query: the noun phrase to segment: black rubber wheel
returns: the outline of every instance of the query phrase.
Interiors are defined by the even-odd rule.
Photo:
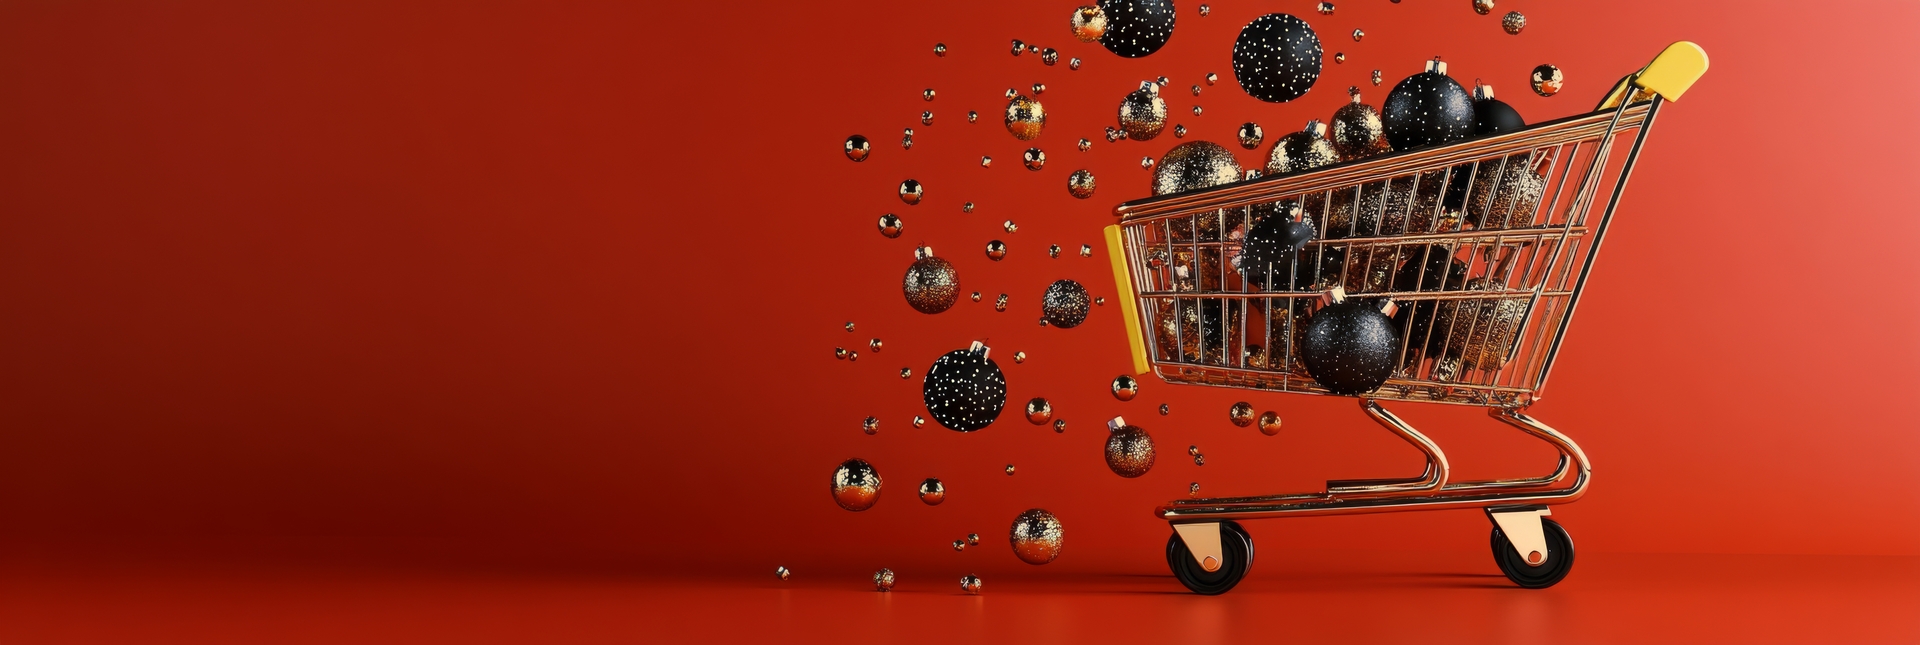
[[[1216,571],[1208,572],[1197,563],[1177,532],[1170,536],[1166,549],[1166,557],[1170,570],[1182,584],[1195,593],[1205,595],[1218,595],[1229,591],[1243,579],[1250,569],[1252,558],[1252,541],[1242,528],[1231,522],[1221,523],[1222,556],[1224,560]]]
[[[1541,518],[1544,536],[1549,552],[1548,561],[1538,566],[1529,565],[1514,549],[1509,540],[1497,526],[1492,530],[1491,545],[1494,558],[1502,573],[1518,586],[1531,589],[1540,589],[1550,587],[1561,581],[1571,571],[1575,558],[1575,550],[1571,538],[1564,528],[1551,519]]]

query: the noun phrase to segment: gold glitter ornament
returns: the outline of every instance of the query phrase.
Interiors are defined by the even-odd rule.
[[[1056,419],[1053,424],[1054,431],[1057,433],[1064,433],[1066,429],[1067,425],[1066,421],[1063,419]]]
[[[1056,49],[1050,48],[1046,48],[1041,51],[1042,60],[1045,65],[1051,66],[1055,65],[1058,60],[1059,55]]]
[[[1044,509],[1034,508],[1023,512],[1014,519],[1009,531],[1010,544],[1016,556],[1024,562],[1034,565],[1045,565],[1056,559],[1060,553],[1064,537],[1063,526],[1056,516]]]
[[[1511,155],[1504,160],[1480,162],[1475,170],[1464,214],[1465,221],[1483,230],[1524,227],[1530,225],[1546,187],[1548,177],[1534,168],[1530,152]]]
[[[883,568],[873,573],[873,582],[877,591],[886,592],[890,591],[895,585],[895,574],[889,569]]]
[[[1335,6],[1333,2],[1322,1],[1317,4],[1316,9],[1321,15],[1333,15],[1335,11]]]
[[[1281,431],[1282,421],[1278,414],[1272,411],[1266,411],[1259,417],[1258,424],[1259,430],[1264,434],[1268,436],[1275,436]]]
[[[785,566],[777,566],[775,572],[776,577],[782,581],[787,581],[790,577],[790,572]]]
[[[937,57],[944,57],[947,51],[947,46],[943,43],[937,43],[934,47],[934,52]]]
[[[1555,95],[1561,90],[1564,80],[1563,74],[1559,68],[1550,64],[1542,64],[1535,67],[1530,74],[1530,85],[1537,94],[1544,97],[1549,97]]]
[[[1523,30],[1526,25],[1526,17],[1518,11],[1506,13],[1502,20],[1502,29],[1510,35],[1517,35]]]
[[[1125,132],[1128,138],[1139,141],[1146,141],[1157,137],[1166,124],[1167,114],[1167,106],[1159,95],[1158,86],[1152,82],[1142,82],[1140,88],[1128,94],[1121,102],[1118,108],[1118,122],[1121,130]]]
[[[1028,148],[1023,154],[1023,163],[1026,168],[1031,171],[1038,171],[1043,169],[1046,163],[1046,157],[1045,152],[1037,148]]]
[[[971,574],[963,576],[960,582],[960,586],[963,592],[969,595],[978,595],[983,590],[983,584],[980,578]]]
[[[1045,398],[1037,397],[1030,400],[1026,406],[1026,417],[1033,425],[1045,425],[1052,418],[1052,409],[1050,403]]]
[[[957,273],[952,264],[941,258],[935,257],[930,247],[916,248],[916,259],[908,268],[903,279],[903,293],[909,305],[918,311],[928,314],[938,314],[949,309],[958,297],[959,285]]]
[[[862,135],[855,134],[848,137],[844,143],[844,150],[847,157],[854,162],[862,162],[869,156],[871,148],[869,140]]]
[[[995,261],[999,261],[1005,257],[1007,250],[1006,244],[999,240],[991,240],[986,247],[986,254],[988,258]]]
[[[1091,198],[1095,192],[1096,182],[1094,175],[1088,169],[1080,169],[1073,172],[1069,177],[1067,182],[1069,194],[1076,198],[1083,199]]]
[[[1495,5],[1495,0],[1472,0],[1472,7],[1475,12],[1480,15],[1489,15]]]
[[[1220,300],[1195,301],[1190,299],[1182,299],[1178,308],[1179,316],[1174,315],[1175,307],[1171,301],[1162,299],[1155,313],[1156,333],[1160,352],[1164,359],[1219,365],[1225,364],[1225,358],[1230,355],[1225,346],[1227,342],[1238,338],[1240,310],[1238,306],[1226,307],[1224,316]]]
[[[1114,417],[1108,424],[1110,432],[1105,445],[1104,456],[1108,467],[1116,474],[1126,478],[1136,478],[1145,474],[1151,469],[1155,461],[1155,452],[1152,439],[1144,428],[1127,424],[1122,417]]]
[[[1350,102],[1336,111],[1333,116],[1330,140],[1340,160],[1345,161],[1365,158],[1391,151],[1391,147],[1384,136],[1384,128],[1379,110],[1363,102],[1359,87],[1349,87]]]
[[[1205,459],[1204,455],[1196,455],[1193,457],[1193,461],[1196,466],[1205,466]]]
[[[863,429],[866,434],[873,435],[877,433],[879,426],[879,421],[876,417],[868,416],[863,420]]]
[[[1327,127],[1318,121],[1309,121],[1303,130],[1285,135],[1275,142],[1270,152],[1266,168],[1267,175],[1275,175],[1299,172],[1335,163],[1340,159],[1332,143],[1325,136]]]
[[[1084,321],[1089,312],[1090,298],[1083,286],[1074,280],[1064,279],[1052,283],[1043,294],[1042,303],[1044,320],[1048,323],[1064,329],[1076,327]],[[1057,245],[1055,251],[1057,257]]]
[[[1111,384],[1111,391],[1114,397],[1121,401],[1130,401],[1138,394],[1139,382],[1131,376],[1125,375],[1119,375],[1114,378]]]
[[[1031,140],[1040,135],[1046,123],[1046,112],[1040,101],[1021,95],[1012,96],[1005,110],[1004,123],[1009,133],[1020,140]]]
[[[1325,229],[1320,233],[1327,239],[1408,233],[1447,232],[1460,230],[1460,219],[1458,210],[1441,208],[1440,197],[1447,179],[1445,171],[1432,171],[1415,178],[1411,175],[1396,177],[1387,182],[1370,182],[1357,189],[1347,189],[1335,192],[1327,213]]]
[[[1014,357],[1016,364],[1024,363],[1026,355],[1023,351],[1015,351]],[[977,293],[976,291],[976,300],[978,300]]]
[[[1255,413],[1251,403],[1244,402],[1237,402],[1230,407],[1229,414],[1230,421],[1235,425],[1241,427],[1247,427],[1253,424],[1255,420]]]
[[[857,512],[866,510],[878,502],[882,489],[882,481],[876,470],[867,462],[861,459],[855,458],[846,460],[838,466],[833,474],[831,482],[831,493],[837,505],[844,509]]]
[[[849,321],[843,326],[847,332],[853,332],[855,329],[855,322]]]
[[[1011,476],[1015,475],[1016,471],[1015,465],[1011,464],[1007,464],[1005,467],[1005,471],[1006,475]]]
[[[1153,195],[1164,195],[1196,190],[1235,182],[1241,179],[1242,169],[1230,151],[1220,145],[1206,141],[1195,141],[1181,144],[1168,151],[1159,161],[1154,171],[1152,189]]]
[[[878,219],[877,226],[879,231],[884,237],[891,238],[898,238],[902,233],[904,226],[903,220],[888,212],[888,214],[884,214]]]
[[[924,195],[924,188],[922,184],[914,179],[906,179],[899,184],[898,192],[900,199],[904,202],[910,205],[916,205],[920,202]]]
[[[1174,136],[1177,138],[1183,138],[1186,133],[1186,128],[1182,125],[1176,124],[1174,130]]]
[[[1092,142],[1085,138],[1080,138],[1077,145],[1080,151],[1085,152],[1091,149]]]
[[[1104,134],[1108,143],[1112,143],[1118,141],[1126,136],[1124,131],[1112,126],[1108,126],[1105,130]]]
[[[1007,88],[1005,92],[1005,98],[1011,100],[1015,98],[1018,94],[1016,90],[1012,88]]]
[[[937,506],[943,502],[946,494],[943,483],[938,478],[926,478],[919,487],[919,497],[926,505]]]
[[[1242,147],[1250,150],[1258,148],[1264,140],[1264,131],[1257,123],[1248,122],[1242,124],[1238,132],[1238,140]]]
[[[1526,314],[1529,297],[1525,292],[1514,297],[1491,299],[1467,299],[1442,301],[1434,320],[1434,334],[1447,334],[1440,354],[1443,359],[1435,363],[1434,373],[1435,379],[1446,380],[1459,378],[1465,370],[1494,371],[1506,363]],[[1475,278],[1464,284],[1467,292],[1492,292],[1485,278]]]

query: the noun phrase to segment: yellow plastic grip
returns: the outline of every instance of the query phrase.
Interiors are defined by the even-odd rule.
[[[1675,102],[1708,70],[1709,62],[1706,53],[1696,43],[1681,41],[1668,46],[1633,81],[1640,87],[1656,92],[1665,100]]]
[[[1115,280],[1118,303],[1123,316],[1133,364],[1133,375],[1147,374],[1151,367],[1147,355],[1136,295],[1126,260],[1126,250],[1122,228],[1118,225],[1109,225],[1104,231],[1109,257]]]

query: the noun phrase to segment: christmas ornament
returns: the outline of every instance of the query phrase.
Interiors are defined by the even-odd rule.
[[[1088,170],[1080,169],[1073,172],[1068,179],[1068,186],[1069,194],[1076,198],[1083,199],[1089,198],[1094,194],[1096,186],[1095,176]]]
[[[1205,466],[1205,459],[1204,455],[1193,455],[1193,461],[1196,466]]]
[[[777,566],[776,569],[775,574],[778,579],[782,581],[788,580],[790,576],[790,572],[785,566]]]
[[[1300,351],[1309,375],[1335,394],[1361,394],[1375,390],[1389,378],[1395,366],[1394,360],[1399,344],[1398,334],[1388,314],[1379,309],[1380,303],[1371,299],[1347,298],[1342,290],[1336,288],[1328,294],[1331,302],[1314,313],[1308,323],[1306,337]],[[1389,300],[1385,306],[1392,308]]]
[[[1157,335],[1160,350],[1164,359],[1173,359],[1177,347],[1181,361],[1221,365],[1229,354],[1224,345],[1229,338],[1238,338],[1240,307],[1223,307],[1221,301],[1213,299],[1198,301],[1183,298],[1178,307],[1179,317],[1174,316],[1175,307],[1172,301],[1161,299],[1156,313]]]
[[[1183,125],[1176,124],[1174,130],[1174,136],[1177,138],[1183,138],[1186,133],[1186,130]]]
[[[1139,88],[1124,97],[1118,108],[1118,122],[1121,130],[1127,137],[1137,141],[1146,141],[1155,138],[1166,125],[1167,106],[1159,95],[1158,86],[1151,82],[1142,82]]]
[[[1007,250],[1006,245],[999,240],[992,240],[986,246],[985,252],[988,258],[995,261],[1000,260],[1005,257]]]
[[[1346,189],[1335,192],[1328,208],[1326,227],[1321,232],[1326,239],[1399,234],[1403,232],[1419,232],[1459,230],[1459,213],[1452,209],[1443,209],[1440,198],[1446,183],[1446,171],[1433,171],[1418,176],[1400,176],[1386,182],[1372,182],[1355,189]]]
[[[836,503],[844,509],[857,512],[866,510],[876,503],[881,493],[882,481],[876,470],[866,461],[855,458],[846,460],[836,468],[831,481],[831,493]]]
[[[1333,2],[1321,1],[1316,6],[1316,10],[1323,15],[1333,15],[1335,11],[1335,6]]]
[[[1270,152],[1266,168],[1267,175],[1275,175],[1293,173],[1335,163],[1340,159],[1331,141],[1325,138],[1326,126],[1317,120],[1308,122],[1305,129],[1285,135],[1276,141]]]
[[[1049,245],[1048,253],[1050,258],[1054,259],[1058,259],[1060,252],[1060,246],[1056,244]]]
[[[1341,161],[1360,159],[1391,151],[1391,147],[1384,136],[1384,127],[1380,113],[1373,106],[1363,103],[1359,87],[1349,87],[1350,102],[1336,111],[1332,117],[1331,142]]]
[[[849,321],[843,326],[847,332],[853,332],[855,329],[855,322]]]
[[[1081,138],[1077,144],[1080,151],[1085,152],[1091,149],[1092,142],[1085,138]]]
[[[1201,4],[1198,8],[1199,15],[1202,17],[1206,17],[1210,13],[1210,9],[1209,5],[1205,4]]]
[[[1200,490],[1200,486],[1198,482],[1191,482],[1189,488],[1189,496],[1196,496]]]
[[[934,53],[939,57],[944,57],[947,51],[947,46],[943,43],[937,43],[934,47]]]
[[[990,156],[982,155],[980,164],[982,168],[986,168],[991,166],[992,160]]]
[[[1477,136],[1485,136],[1516,131],[1525,127],[1525,122],[1515,109],[1503,102],[1496,99],[1492,86],[1481,84],[1475,87],[1473,94],[1473,105],[1474,113],[1472,133]]]
[[[1107,18],[1100,6],[1089,5],[1078,7],[1074,12],[1071,18],[1070,25],[1071,32],[1078,41],[1091,43],[1099,40],[1107,30]]]
[[[1489,15],[1495,4],[1495,0],[1473,0],[1472,5],[1475,12],[1480,15]]]
[[[1506,13],[1502,20],[1502,27],[1505,32],[1511,35],[1517,35],[1523,30],[1526,25],[1526,17],[1518,11]]]
[[[1081,247],[1080,253],[1081,257],[1091,257],[1092,253],[1092,246],[1084,244]],[[1096,300],[1096,304],[1103,304],[1103,298]]]
[[[1558,93],[1563,85],[1564,77],[1560,69],[1550,64],[1542,64],[1535,67],[1530,74],[1530,85],[1537,94],[1544,97],[1549,97]]]
[[[987,427],[997,418],[1006,402],[1006,383],[1000,368],[989,356],[989,348],[976,341],[967,349],[954,350],[937,359],[926,373],[923,384],[923,401],[935,420],[949,429],[961,432],[971,432]]]
[[[927,478],[919,485],[919,497],[926,505],[936,506],[942,503],[946,494],[943,483],[938,478]]]
[[[1099,5],[1107,19],[1107,29],[1098,37],[1101,44],[1111,52],[1126,58],[1139,58],[1152,54],[1167,43],[1175,26],[1175,11],[1172,0],[1100,0]]]
[[[1039,101],[1022,95],[1015,95],[1009,100],[1004,113],[1004,124],[1008,131],[1019,140],[1031,140],[1040,135],[1045,125],[1046,119],[1045,109]]]
[[[1395,292],[1457,290],[1462,289],[1467,279],[1468,267],[1466,263],[1453,257],[1453,251],[1444,245],[1435,244],[1424,248],[1410,247],[1399,251],[1406,259],[1395,274],[1392,287]],[[1395,330],[1407,330],[1409,351],[1406,359],[1411,361],[1426,344],[1440,339],[1430,336],[1429,330],[1439,303],[1434,300],[1418,300],[1410,307],[1401,308],[1393,317]]]
[[[1082,323],[1089,313],[1089,297],[1084,287],[1075,281],[1064,279],[1051,283],[1042,296],[1043,315],[1046,322],[1063,329],[1075,327]]]
[[[1301,211],[1295,203],[1287,202],[1282,209],[1258,221],[1242,240],[1238,268],[1249,285],[1266,290],[1291,288],[1297,281],[1293,278],[1298,252],[1317,236],[1312,220],[1300,219]]]
[[[1236,426],[1241,427],[1247,427],[1253,424],[1255,420],[1255,416],[1254,409],[1251,404],[1243,401],[1244,402],[1237,402],[1230,407],[1229,412],[1230,421]]]
[[[908,268],[903,279],[903,293],[909,305],[918,311],[928,314],[938,314],[950,308],[957,298],[959,291],[957,274],[953,266],[943,258],[935,257],[930,247],[921,247],[915,253],[916,259]]]
[[[1199,252],[1199,260],[1196,267],[1193,249],[1176,249],[1174,277],[1176,290],[1193,291],[1197,288],[1202,291],[1218,291],[1221,274],[1221,250],[1216,248],[1201,248]],[[1199,216],[1206,226],[1217,232],[1219,223],[1217,213],[1209,213]],[[1210,232],[1203,232],[1203,237],[1211,239],[1215,236]]]
[[[882,339],[874,338],[870,340],[869,346],[872,352],[876,353],[880,352],[883,346]]]
[[[1026,355],[1023,351],[1015,351],[1014,357],[1016,364],[1024,363]],[[977,291],[975,300],[978,301]]]
[[[904,379],[909,378],[911,374],[910,368],[901,368],[901,378]]]
[[[954,551],[958,552],[963,551],[966,546],[964,539],[955,539],[951,544]]]
[[[934,100],[936,96],[935,90],[931,88],[923,89],[922,97],[923,95],[923,100],[930,102]]]
[[[1070,70],[1078,70],[1081,65],[1081,58],[1075,57],[1070,59],[1069,66]]]
[[[974,203],[970,201],[963,203],[963,213],[969,213],[973,212],[974,208]]]
[[[848,351],[841,347],[835,347],[835,355],[837,359],[843,360],[847,357]]]
[[[1114,397],[1121,401],[1130,401],[1137,395],[1139,385],[1136,379],[1127,375],[1115,376],[1111,384],[1111,391]]]
[[[1034,508],[1023,512],[1013,520],[1009,533],[1010,544],[1016,556],[1028,564],[1041,565],[1050,563],[1059,555],[1063,542],[1063,526],[1055,516],[1044,509]]]
[[[1017,57],[1026,51],[1026,47],[1025,43],[1018,39],[1013,39],[1011,42],[1011,55]]]
[[[1264,434],[1268,436],[1275,436],[1280,432],[1282,423],[1278,413],[1271,411],[1266,411],[1259,417],[1258,424],[1259,430]]]
[[[877,223],[878,230],[884,237],[891,238],[897,238],[903,230],[904,224],[898,217],[890,213],[881,215]]]
[[[1044,48],[1041,53],[1043,63],[1048,66],[1052,66],[1057,63],[1059,54],[1054,48]]]
[[[901,182],[898,189],[898,193],[901,200],[910,205],[917,205],[921,200],[924,194],[924,189],[921,183],[913,179],[908,179]]]
[[[968,546],[977,546],[980,542],[980,537],[978,533],[971,533],[967,535],[966,539]]]
[[[1030,53],[1039,53],[1040,49],[1039,45],[1031,44],[1027,44],[1027,51]]]
[[[1204,141],[1195,141],[1178,145],[1163,155],[1154,171],[1152,191],[1155,196],[1190,191],[1239,181],[1242,173],[1240,165],[1227,149],[1215,143]]]
[[[860,162],[865,160],[868,156],[870,152],[870,142],[865,136],[855,134],[847,138],[844,144],[845,155],[851,160],[855,162]]]
[[[1240,144],[1243,148],[1251,150],[1260,146],[1264,138],[1264,134],[1262,128],[1257,124],[1252,122],[1248,122],[1241,125],[1238,134],[1238,139]]]
[[[1016,467],[1012,464],[1005,465],[1005,471],[1006,475],[1010,476],[1014,475],[1016,471]]]
[[[1168,404],[1164,403],[1159,406],[1159,411],[1162,416],[1167,416],[1170,412],[1170,408]]]
[[[1137,426],[1127,425],[1122,417],[1114,417],[1108,424],[1110,433],[1106,442],[1104,455],[1108,467],[1116,474],[1126,478],[1135,478],[1147,473],[1154,464],[1155,456],[1153,442],[1147,431]]]
[[[1059,419],[1054,421],[1053,427],[1056,433],[1064,433],[1067,426],[1065,419]]]
[[[1402,80],[1390,93],[1383,107],[1382,118],[1386,138],[1397,151],[1463,140],[1471,134],[1473,115],[1471,98],[1457,82],[1446,76],[1446,64],[1436,59],[1427,63],[1425,71]]]
[[[1383,80],[1381,70],[1376,69],[1371,72],[1370,78],[1373,85],[1377,86],[1381,84]]]
[[[1242,89],[1249,95],[1266,102],[1287,102],[1308,92],[1319,77],[1322,67],[1322,50],[1318,37],[1307,23],[1291,15],[1273,12],[1257,18],[1243,27],[1235,41],[1232,53],[1233,69]]]
[[[983,584],[980,578],[972,574],[961,577],[960,586],[963,592],[969,595],[978,595],[982,590]]]
[[[970,110],[967,113],[967,119],[968,123],[976,123],[978,116],[978,112]]]
[[[1030,87],[1035,96],[1042,94],[1046,88],[1043,83],[1035,83]]]
[[[1028,148],[1023,154],[1023,163],[1028,170],[1033,171],[1038,171],[1044,168],[1046,161],[1046,156],[1043,150],[1036,148]]]
[[[923,111],[921,118],[921,123],[924,125],[931,125],[933,118],[933,113],[930,111]]]
[[[921,415],[915,415],[912,422],[913,427],[917,429],[924,426],[925,420]],[[906,374],[903,374],[903,378],[905,378]]]
[[[1203,112],[1202,106],[1197,105],[1193,106],[1191,111],[1194,116],[1200,116]]]
[[[1364,36],[1363,30],[1355,28],[1352,33],[1352,39],[1356,42],[1361,41]]]
[[[849,352],[848,357],[848,361],[857,361],[858,356],[858,352]]]
[[[863,429],[866,434],[871,435],[878,433],[879,421],[876,417],[868,416],[863,420]]]
[[[1199,450],[1196,445],[1190,445],[1188,452],[1190,456],[1198,456],[1201,454]]]
[[[1534,213],[1544,193],[1548,180],[1544,173],[1536,168],[1531,159],[1533,152],[1513,154],[1502,161],[1481,162],[1474,177],[1465,212],[1466,220],[1484,230],[1523,227],[1532,224]]]
[[[1345,62],[1346,56],[1343,52],[1337,52],[1334,56],[1334,60],[1336,64],[1341,64]]]
[[[1052,411],[1050,404],[1045,398],[1035,397],[1026,404],[1026,417],[1033,425],[1044,425],[1051,419]]]
[[[1004,312],[1006,308],[1007,304],[1008,295],[1003,293],[998,296],[994,305],[997,312]]]
[[[1450,300],[1442,302],[1434,322],[1435,335],[1445,333],[1445,342],[1441,352],[1442,359],[1435,364],[1434,377],[1440,380],[1458,378],[1464,370],[1495,371],[1506,363],[1527,312],[1529,296],[1525,294],[1511,298]],[[1469,292],[1483,292],[1491,290],[1483,277],[1467,281],[1464,288]]]
[[[906,149],[910,150],[913,145],[912,130],[908,128],[906,132],[903,136],[901,143],[903,149]]]
[[[1202,86],[1197,84],[1190,86],[1191,93],[1195,96],[1199,96],[1202,91]]]
[[[890,591],[893,587],[895,583],[895,574],[890,569],[882,568],[874,573],[873,578],[874,585],[877,591],[886,592]]]

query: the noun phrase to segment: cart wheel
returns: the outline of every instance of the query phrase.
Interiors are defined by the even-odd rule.
[[[1569,572],[1574,562],[1575,552],[1571,538],[1564,528],[1551,519],[1541,518],[1543,534],[1550,554],[1548,561],[1538,566],[1530,565],[1516,553],[1509,540],[1498,527],[1493,529],[1491,537],[1492,551],[1497,564],[1503,573],[1513,582],[1523,588],[1538,589],[1550,587],[1561,581]]]
[[[1204,595],[1220,595],[1232,589],[1250,570],[1253,549],[1251,539],[1237,523],[1223,521],[1221,528],[1223,562],[1218,570],[1210,572],[1205,570],[1197,563],[1177,532],[1170,536],[1166,549],[1166,558],[1171,571],[1179,581],[1191,591]]]

